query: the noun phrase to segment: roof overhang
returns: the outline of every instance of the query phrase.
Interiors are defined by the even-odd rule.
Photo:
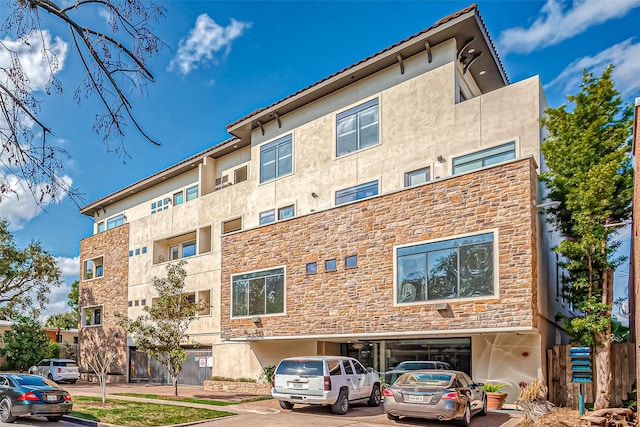
[[[217,158],[224,156],[247,145],[249,141],[242,141],[236,138],[231,138],[223,142],[196,154],[180,162],[132,184],[116,192],[112,193],[81,208],[79,213],[92,217],[96,211],[101,210],[112,204],[122,200],[134,194],[152,187],[163,181],[173,178],[191,170],[201,164],[206,157]]]
[[[277,119],[301,107],[369,76],[399,62],[399,58],[408,58],[423,52],[428,56],[432,47],[455,38],[458,52],[458,58],[466,72],[470,72],[483,93],[508,85],[508,78],[482,19],[475,4],[442,19],[433,26],[362,60],[267,107],[258,110],[228,125],[227,130],[233,135],[244,140],[249,139],[253,129],[259,128],[271,120]]]

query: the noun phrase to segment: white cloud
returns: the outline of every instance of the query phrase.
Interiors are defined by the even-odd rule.
[[[215,62],[214,54],[224,49],[224,55],[229,54],[232,41],[242,35],[245,29],[250,28],[251,24],[242,22],[232,19],[229,25],[225,27],[219,25],[206,14],[200,14],[196,20],[195,26],[190,32],[187,38],[180,41],[178,52],[169,65],[169,71],[177,70],[181,75],[186,75],[203,64],[210,62]]]
[[[56,257],[56,262],[57,260],[58,265],[62,272],[62,276],[69,277],[69,276],[77,278],[79,274],[79,256],[71,258],[69,257]]]
[[[585,31],[590,27],[603,23],[610,19],[622,17],[631,9],[640,6],[640,0],[618,0],[614,1],[592,0],[575,0],[566,8],[566,3],[555,0],[547,0],[536,20],[528,28],[516,27],[505,30],[500,34],[498,41],[499,51],[505,54],[512,52],[525,54],[549,46],[555,45]]]
[[[597,77],[601,74],[610,63],[615,66],[612,77],[614,81],[616,89],[621,92],[624,97],[634,97],[640,92],[640,81],[637,77],[640,73],[640,43],[633,43],[633,39],[628,39],[600,52],[594,56],[582,57],[570,64],[552,81],[545,86],[545,90],[555,88],[565,94],[570,93],[576,93],[579,89],[583,69],[587,69]]]
[[[25,223],[43,211],[41,209],[52,202],[51,197],[45,194],[41,202],[41,207],[38,206],[34,197],[29,191],[26,181],[14,175],[8,175],[7,180],[11,188],[15,192],[4,194],[0,196],[0,218],[7,218],[9,229],[14,230],[22,229]],[[72,179],[66,175],[61,177],[69,189],[72,184]],[[64,191],[59,191],[56,197],[61,201],[64,199],[65,195]],[[46,184],[40,184],[36,186],[36,194],[38,194],[38,189]]]
[[[60,286],[50,288],[49,298],[49,302],[46,307],[42,312],[40,316],[41,321],[44,323],[48,317],[54,314],[58,314],[70,312],[71,310],[68,304],[68,295],[70,291],[70,286],[64,283]]]
[[[58,37],[52,42],[51,36],[48,31],[44,30],[40,33],[33,33],[28,36],[27,43],[7,38],[3,39],[0,45],[0,67],[7,67],[11,60],[10,51],[15,53],[18,57],[23,71],[27,75],[31,89],[35,91],[43,91],[50,78],[51,73],[56,73],[62,70],[66,59],[68,48],[68,44]],[[43,56],[43,51],[49,51],[56,55],[56,60],[52,63]]]

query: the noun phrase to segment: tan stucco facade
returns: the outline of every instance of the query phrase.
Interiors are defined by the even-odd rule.
[[[339,354],[346,344],[368,339],[381,342],[374,362],[385,363],[384,341],[404,338],[469,337],[473,375],[482,380],[497,380],[513,385],[510,400],[516,399],[517,382],[544,376],[545,347],[557,337],[553,314],[562,309],[548,294],[548,271],[553,268],[545,226],[536,206],[540,201],[538,174],[543,163],[540,151],[542,134],[539,121],[546,104],[538,76],[511,84],[493,71],[495,90],[484,91],[483,73],[468,70],[461,60],[460,41],[451,37],[403,58],[401,62],[377,67],[375,72],[360,75],[358,65],[327,78],[327,85],[340,78],[353,80],[320,97],[313,86],[231,125],[236,137],[88,206],[82,213],[93,216],[96,225],[124,213],[127,230],[116,253],[128,272],[118,284],[125,294],[114,299],[130,317],[137,317],[154,298],[150,284],[154,276],[163,276],[174,249],[195,240],[195,253],[186,259],[186,290],[211,303],[211,310],[198,316],[190,328],[190,342],[212,349],[212,375],[227,377],[258,377],[263,367],[275,365],[282,357],[305,354]],[[495,233],[495,294],[479,298],[451,299],[443,313],[430,303],[396,304],[394,252],[398,246],[463,236],[483,232]],[[260,317],[259,322],[231,315],[230,280],[234,274],[276,267],[286,268],[286,312]],[[378,143],[339,157],[336,152],[337,116],[372,99],[377,101]],[[261,150],[266,145],[290,134],[292,143],[292,171],[261,183]],[[511,160],[453,177],[454,158],[513,142],[514,154]],[[305,263],[334,258],[340,262],[357,254],[359,267],[330,274],[305,275]],[[377,196],[365,200],[336,207],[336,191],[376,181]],[[261,212],[293,206],[295,217],[261,226]],[[429,167],[430,182],[407,189],[405,173]],[[296,108],[281,115],[268,112],[295,102]],[[86,239],[111,239],[116,228]],[[198,185],[197,197],[187,201],[185,194]],[[94,256],[82,243],[81,259]],[[375,55],[363,62],[363,67],[377,60]]]

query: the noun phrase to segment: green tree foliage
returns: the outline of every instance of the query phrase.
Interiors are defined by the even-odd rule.
[[[48,296],[52,287],[60,286],[61,272],[54,257],[44,250],[38,242],[33,242],[23,249],[17,248],[12,235],[8,228],[7,220],[0,220],[0,317],[8,320],[20,312],[26,313],[35,318],[48,302]]]
[[[17,317],[10,330],[4,331],[3,336],[4,347],[0,349],[0,355],[5,356],[9,369],[15,369],[21,371],[25,371],[31,366],[37,363],[43,358],[49,357],[50,348],[49,345],[50,341],[46,334],[42,329],[40,324],[31,318],[23,317]]]
[[[145,352],[151,357],[163,363],[169,371],[176,397],[178,393],[177,383],[182,367],[182,363],[187,359],[187,355],[182,346],[188,339],[187,329],[198,313],[207,307],[206,303],[195,302],[191,295],[185,292],[185,282],[186,272],[184,268],[186,261],[180,261],[166,266],[167,278],[161,278],[153,277],[152,285],[158,297],[154,301],[152,305],[143,307],[146,314],[134,320],[123,319],[124,325],[132,336],[138,349]]]
[[[62,329],[68,330],[70,329],[77,328],[78,326],[76,315],[72,313],[62,313],[49,316],[45,324],[46,327],[52,328],[56,328],[56,336],[59,337]]]
[[[71,307],[73,313],[76,319],[76,324],[80,321],[79,306],[79,280],[75,280],[71,285],[70,291],[68,295],[68,301],[67,303],[69,307]]]
[[[564,238],[555,250],[563,256],[567,297],[579,311],[574,317],[565,319],[565,328],[581,345],[605,347],[601,357],[597,356],[598,369],[610,369],[610,357],[607,350],[611,342],[612,270],[623,261],[613,255],[619,244],[611,239],[617,228],[611,225],[620,223],[630,218],[633,189],[633,173],[631,157],[632,108],[624,104],[611,78],[613,67],[609,66],[598,79],[585,69],[583,73],[580,93],[566,97],[574,106],[570,112],[565,104],[556,109],[551,108],[546,111],[547,116],[542,122],[549,133],[542,146],[542,150],[548,170],[540,175],[549,190],[547,198],[561,203],[558,207],[550,209],[551,221]],[[609,396],[608,390],[603,390],[604,385],[598,384],[598,396]],[[607,406],[609,402],[601,403],[599,407]],[[603,370],[601,376],[608,377]]]

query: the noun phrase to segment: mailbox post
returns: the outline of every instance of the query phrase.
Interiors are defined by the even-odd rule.
[[[590,347],[571,347],[569,351],[571,367],[572,383],[579,383],[580,391],[579,400],[579,410],[580,416],[584,415],[584,402],[583,383],[592,383],[593,374],[591,356],[591,351]]]

